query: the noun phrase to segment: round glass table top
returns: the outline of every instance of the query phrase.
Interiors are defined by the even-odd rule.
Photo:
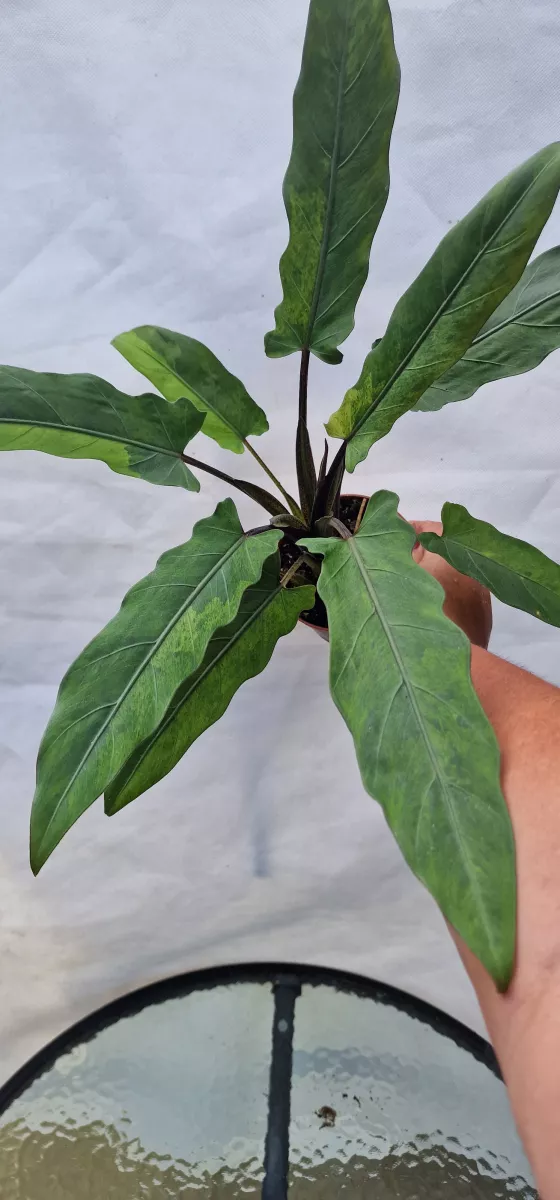
[[[19,1072],[0,1092],[0,1196],[5,1200],[158,1200],[198,1195],[201,1200],[226,1200],[261,1193],[274,1094],[283,1073],[271,1076],[274,1028],[291,1041],[291,1024],[275,1009],[285,971],[292,985],[291,1106],[288,1179],[290,1200],[355,1196],[370,1200],[444,1200],[533,1198],[536,1194],[489,1046],[462,1026],[400,992],[356,978],[308,968],[263,966],[204,972],[159,984],[121,1000],[74,1028]]]

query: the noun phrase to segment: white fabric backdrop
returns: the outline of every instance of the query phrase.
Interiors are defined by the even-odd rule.
[[[151,569],[161,551],[188,538],[193,521],[210,511],[225,491],[205,480],[199,497],[113,475],[104,465],[15,452],[0,458],[1,603],[0,744],[2,825],[0,888],[1,1020],[0,1047],[2,1079],[59,1029],[120,992],[175,971],[235,960],[283,958],[336,965],[397,983],[480,1027],[476,1006],[434,905],[403,865],[376,805],[362,792],[349,736],[327,694],[327,647],[302,628],[280,645],[266,674],[245,686],[220,724],[202,738],[170,778],[109,823],[97,804],[82,818],[35,882],[27,864],[27,830],[37,746],[66,666],[118,608],[125,589]],[[154,322],[201,337],[242,378],[272,419],[265,453],[291,487],[297,358],[267,362],[261,344],[280,296],[277,265],[287,232],[280,190],[291,142],[291,94],[296,80],[307,7],[305,0],[48,0],[4,0],[2,12],[2,211],[0,315],[4,360],[40,370],[91,370],[134,392],[145,385],[108,344],[114,334],[140,323]],[[447,230],[504,172],[560,134],[560,11],[555,0],[393,0],[396,38],[403,69],[403,90],[393,143],[391,199],[375,244],[371,275],[341,368],[313,363],[310,394],[314,435],[354,378],[372,338],[381,334],[393,304]],[[559,354],[532,375],[494,385],[440,414],[406,416],[353,477],[367,491],[385,485],[400,492],[402,512],[415,517],[436,517],[445,498],[466,503],[472,511],[558,555],[560,507],[558,388]],[[556,631],[500,607],[492,648],[560,684],[560,637]],[[541,249],[560,240],[560,207],[545,232]],[[241,515],[254,524],[257,509],[240,499]],[[245,474],[256,479],[254,462],[242,461]]]

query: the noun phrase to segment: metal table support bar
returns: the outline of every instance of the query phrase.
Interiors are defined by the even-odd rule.
[[[274,1009],[268,1107],[268,1120],[265,1144],[264,1175],[262,1190],[262,1200],[287,1200],[288,1188],[290,1111],[294,1022],[296,1000],[301,993],[301,982],[296,975],[278,976],[274,986]]]

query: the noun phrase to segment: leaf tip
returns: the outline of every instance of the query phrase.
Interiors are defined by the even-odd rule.
[[[501,994],[506,993],[511,985],[515,966],[515,935],[516,923],[514,915],[511,925],[512,936],[506,936],[497,948],[493,947],[484,964],[493,980],[497,990]]]
[[[494,977],[495,984],[498,991],[501,995],[506,994],[512,981],[513,971],[513,964],[509,964],[503,971],[499,971]]]
[[[37,840],[34,836],[32,827],[31,831],[29,857],[31,870],[34,876],[37,877],[48,858],[50,853],[44,853],[41,839]]]
[[[104,794],[104,816],[111,817],[115,816],[119,809],[118,800],[118,790],[109,788]]]
[[[343,355],[339,349],[335,347],[321,351],[311,346],[312,353],[321,361],[329,365],[340,365],[343,361]]]

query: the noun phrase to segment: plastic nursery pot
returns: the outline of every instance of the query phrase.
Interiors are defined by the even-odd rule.
[[[354,518],[354,522],[362,518],[366,507],[362,508],[363,501],[368,502],[369,496],[351,493],[352,494],[345,494],[341,496],[341,503],[344,507],[344,502],[356,501],[360,504]],[[327,623],[323,625],[305,619],[303,616],[299,618],[299,623],[313,630],[325,641],[329,642],[329,632]]]

